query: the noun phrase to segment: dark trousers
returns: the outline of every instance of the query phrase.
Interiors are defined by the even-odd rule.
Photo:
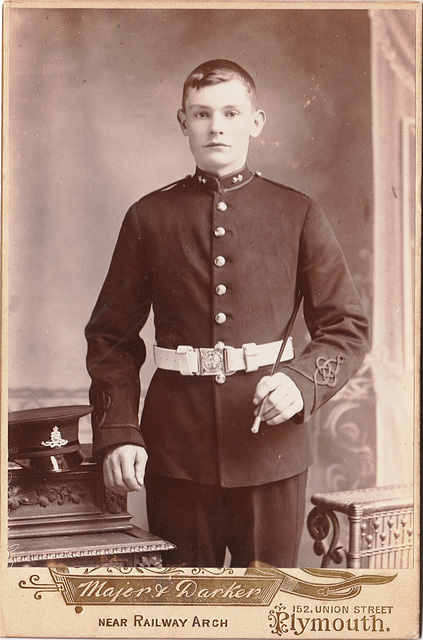
[[[264,563],[277,567],[296,567],[298,552],[305,515],[305,496],[307,477],[307,471],[287,479],[263,485],[228,489],[147,473],[145,480],[147,496],[147,513],[151,532],[175,544],[178,549],[164,553],[164,560],[168,566],[223,567],[227,547],[231,554],[231,567],[247,567],[254,562]]]

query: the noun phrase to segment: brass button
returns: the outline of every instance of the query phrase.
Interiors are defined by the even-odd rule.
[[[215,380],[218,384],[222,384],[226,382],[226,375],[222,373],[219,374],[215,376]]]
[[[222,256],[217,256],[214,260],[214,264],[218,267],[222,267],[225,265],[226,261],[224,257]]]
[[[225,285],[223,284],[219,284],[215,289],[216,294],[220,296],[224,295],[226,293],[227,289]]]
[[[223,237],[226,233],[226,229],[222,227],[217,227],[214,232],[214,235],[219,238],[219,237]]]
[[[220,325],[225,323],[227,318],[225,314],[222,312],[220,312],[215,315],[215,322]]]
[[[218,202],[216,206],[217,210],[221,211],[222,212],[226,211],[227,209],[228,208],[226,203],[224,202]]]

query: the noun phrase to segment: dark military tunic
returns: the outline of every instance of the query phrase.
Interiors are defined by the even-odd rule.
[[[258,485],[297,475],[312,463],[307,419],[349,380],[359,368],[367,350],[368,323],[340,247],[320,207],[305,194],[255,175],[246,167],[238,173],[219,179],[197,169],[196,174],[148,195],[131,207],[124,220],[105,283],[86,329],[88,344],[88,369],[93,381],[89,398],[95,409],[93,422],[95,453],[102,454],[109,447],[122,443],[137,443],[147,448],[150,471],[167,476],[229,487]],[[292,312],[298,286],[304,295],[304,315],[312,340],[293,361],[282,364],[279,369],[292,378],[305,399],[302,413],[276,427],[263,424],[257,435],[251,433],[254,407],[252,401],[256,384],[271,368],[262,368],[254,372],[238,372],[219,382],[212,376],[184,376],[175,371],[156,370],[148,390],[139,428],[138,412],[140,388],[139,371],[147,352],[139,334],[153,305],[157,345],[170,349],[183,345],[212,348],[218,341],[237,348],[248,342],[260,344],[280,340]]]

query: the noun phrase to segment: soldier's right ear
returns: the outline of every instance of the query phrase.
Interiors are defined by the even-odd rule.
[[[186,121],[187,120],[185,112],[181,109],[179,109],[177,113],[177,118],[182,132],[184,136],[188,136],[188,131]]]

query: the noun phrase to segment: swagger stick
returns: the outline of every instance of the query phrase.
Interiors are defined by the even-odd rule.
[[[270,376],[274,375],[280,363],[294,323],[302,301],[302,294],[300,290],[298,290],[294,308],[285,330],[279,352],[271,371]],[[260,428],[261,418],[267,400],[270,394],[270,391],[263,399],[256,417],[251,428],[252,433],[257,434]]]

